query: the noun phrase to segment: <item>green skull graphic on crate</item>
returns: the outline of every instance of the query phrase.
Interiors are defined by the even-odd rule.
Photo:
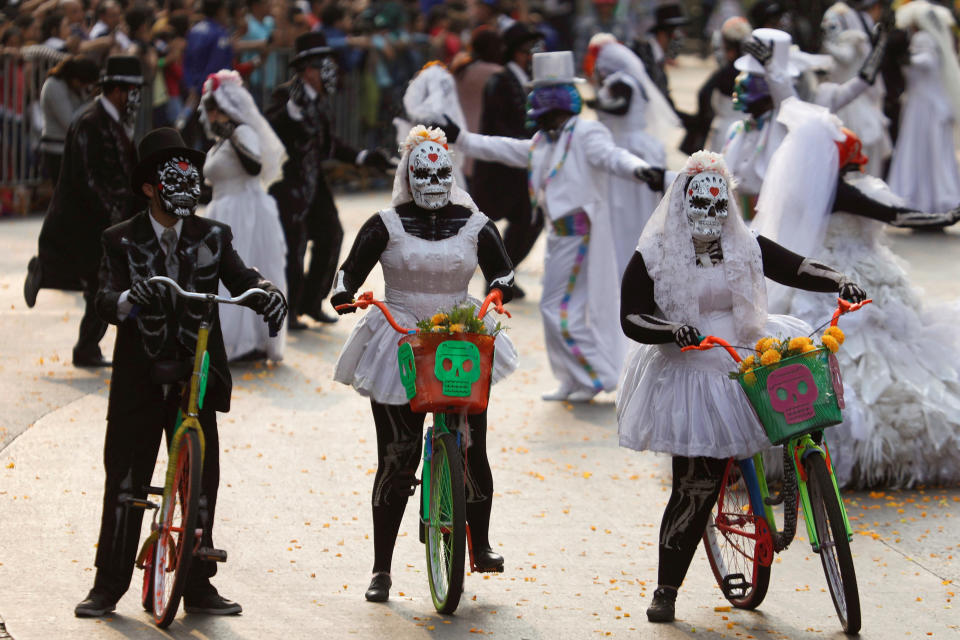
[[[408,399],[414,398],[416,394],[416,369],[413,348],[409,343],[405,343],[399,346],[398,355],[398,363],[400,371],[401,381]]]
[[[479,380],[481,374],[479,349],[475,344],[465,341],[456,341],[452,340],[441,343],[436,350],[434,375],[443,383],[443,394],[452,397],[466,397],[470,395],[472,384]]]

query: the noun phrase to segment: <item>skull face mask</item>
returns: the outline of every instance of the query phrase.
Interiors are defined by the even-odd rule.
[[[141,93],[140,87],[132,86],[127,92],[127,100],[123,116],[123,120],[129,125],[135,124],[142,104]]]
[[[175,155],[159,165],[157,171],[158,175],[157,194],[160,202],[165,212],[180,218],[184,218],[193,214],[198,205],[201,192],[200,175],[195,165],[185,157]]]
[[[327,95],[331,95],[335,93],[337,89],[339,71],[339,67],[335,58],[331,56],[325,56],[313,59],[308,62],[309,66],[319,70],[324,89]]]
[[[408,177],[411,191],[415,204],[423,209],[434,210],[447,206],[453,185],[453,168],[449,152],[441,145],[432,141],[425,141],[414,148],[410,153],[408,168]]]
[[[728,192],[726,180],[719,174],[714,172],[703,172],[693,176],[687,186],[685,197],[685,212],[691,228],[691,232],[694,239],[704,241],[713,241],[720,237],[723,224],[728,215]]]

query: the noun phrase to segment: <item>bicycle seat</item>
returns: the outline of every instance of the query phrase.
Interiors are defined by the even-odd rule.
[[[191,360],[161,360],[153,363],[151,370],[151,378],[154,383],[159,384],[174,384],[185,380],[190,376],[192,364]]]

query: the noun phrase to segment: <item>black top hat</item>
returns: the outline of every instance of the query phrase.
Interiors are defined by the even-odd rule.
[[[689,19],[685,16],[681,5],[677,3],[666,3],[657,7],[654,14],[655,22],[649,29],[651,32],[664,29],[672,29],[689,23]]]
[[[775,0],[760,0],[751,7],[748,16],[753,28],[760,28],[765,26],[768,22],[777,20],[785,13],[785,9]]]
[[[158,164],[173,156],[182,156],[194,164],[201,173],[206,155],[202,152],[186,146],[183,139],[177,130],[169,127],[162,127],[150,131],[141,141],[138,148],[138,162],[132,174],[131,183],[135,194],[140,194],[142,185],[148,182],[152,184],[156,181],[155,171]]]
[[[295,65],[304,60],[311,57],[334,55],[334,49],[328,45],[325,35],[321,32],[307,32],[297,37],[295,41],[296,55],[288,62],[291,66]]]
[[[100,79],[100,84],[111,83],[118,83],[134,85],[144,85],[144,80],[140,60],[134,56],[111,56],[107,58],[105,66],[101,74]]]
[[[528,42],[544,39],[543,34],[533,29],[525,23],[516,20],[504,33],[503,36],[506,58],[509,61],[521,46]]]

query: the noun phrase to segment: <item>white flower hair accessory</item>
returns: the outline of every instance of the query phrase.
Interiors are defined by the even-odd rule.
[[[732,187],[735,186],[735,181],[728,168],[722,155],[714,152],[702,150],[696,152],[688,158],[687,162],[681,172],[686,175],[692,176],[705,172],[714,172],[720,174]]]
[[[449,150],[446,136],[442,129],[436,128],[429,128],[421,124],[413,127],[410,131],[400,150],[404,153],[410,152],[413,148],[422,143],[428,141],[434,142]]]

